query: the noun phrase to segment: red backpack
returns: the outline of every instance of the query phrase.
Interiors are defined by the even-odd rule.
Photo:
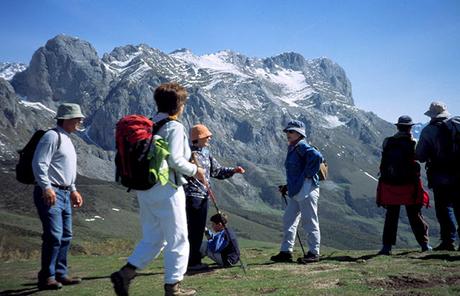
[[[139,190],[145,190],[149,189],[155,185],[157,181],[155,177],[149,172],[150,164],[150,160],[148,156],[153,142],[153,137],[164,124],[172,119],[166,118],[156,123],[144,116],[140,115],[127,115],[118,121],[116,125],[116,147],[117,151],[115,159],[116,169],[116,181],[121,183],[123,186],[128,187],[128,192],[132,189]]]

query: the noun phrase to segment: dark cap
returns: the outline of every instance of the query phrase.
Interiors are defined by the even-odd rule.
[[[397,125],[408,126],[412,126],[415,124],[412,121],[411,117],[410,117],[406,115],[403,115],[398,118],[398,122],[394,124]]]

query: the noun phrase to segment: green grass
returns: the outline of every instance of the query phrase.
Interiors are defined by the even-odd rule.
[[[319,263],[304,265],[271,262],[267,259],[278,251],[276,244],[255,241],[241,240],[243,260],[246,265],[246,274],[239,265],[229,269],[218,269],[211,265],[212,269],[208,272],[185,276],[183,286],[197,289],[200,295],[460,295],[460,252],[443,252],[421,253],[415,250],[396,250],[393,256],[375,256],[375,252],[365,251],[339,251],[323,248],[322,259]],[[59,291],[36,291],[35,280],[40,261],[28,259],[3,262],[0,266],[0,295],[28,295],[32,293],[39,295],[114,295],[110,281],[109,275],[126,262],[127,253],[120,255],[98,256],[69,256],[70,272],[83,278],[83,283],[77,286],[65,287]],[[163,264],[161,256],[145,269],[140,272],[138,277],[132,282],[130,289],[131,295],[163,295]]]

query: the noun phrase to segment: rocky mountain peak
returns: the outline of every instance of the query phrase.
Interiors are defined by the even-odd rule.
[[[99,60],[97,53],[94,47],[88,42],[79,38],[66,35],[57,35],[57,36],[49,40],[46,44],[44,48],[40,48],[38,52],[50,53],[54,53],[56,57],[65,59],[70,58],[74,59],[78,62],[79,61],[94,61],[98,62]]]
[[[346,98],[346,100],[349,104],[354,105],[352,94],[352,90],[351,83],[347,77],[345,70],[339,65],[328,58],[323,57],[309,60],[309,65],[321,76],[314,79],[320,79],[328,81],[329,84],[341,92]]]
[[[31,101],[39,101],[55,107],[61,102],[72,102],[81,104],[86,110],[93,110],[99,106],[106,95],[108,90],[108,83],[112,79],[111,73],[107,71],[101,62],[94,47],[88,42],[75,37],[63,35],[58,35],[47,42],[45,46],[38,49],[34,54],[28,68],[14,76],[11,83],[15,89],[16,93],[26,98]]]
[[[181,49],[177,49],[169,53],[170,55],[179,54],[183,53],[192,54],[191,50],[186,48],[179,48]]]
[[[273,66],[273,64],[280,66],[287,69],[291,69],[295,71],[302,71],[305,69],[306,61],[305,59],[301,54],[293,52],[288,52],[290,53],[283,53],[281,54],[264,60],[264,63],[268,65]]]

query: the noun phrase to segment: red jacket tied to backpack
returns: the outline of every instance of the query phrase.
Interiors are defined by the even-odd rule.
[[[395,135],[385,139],[383,146],[382,157],[380,167],[380,176],[377,191],[377,199],[376,201],[378,205],[413,205],[418,204],[428,206],[429,202],[429,195],[423,188],[420,176],[420,166],[415,160],[415,142],[411,137],[410,133],[399,132]]]

